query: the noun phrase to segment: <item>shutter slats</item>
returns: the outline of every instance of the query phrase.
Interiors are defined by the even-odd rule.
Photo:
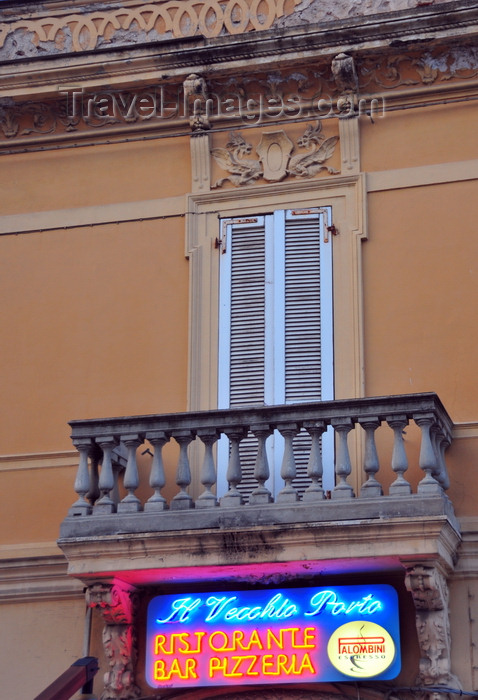
[[[313,219],[287,219],[285,229],[285,394],[286,403],[320,399],[321,391],[321,367],[320,336],[321,330],[320,305],[320,224],[318,217]],[[294,439],[294,455],[297,473],[294,485],[300,492],[308,486],[307,465],[311,441],[307,431],[302,430]]]
[[[230,407],[264,402],[264,348],[265,310],[264,295],[265,273],[265,231],[263,225],[252,225],[247,227],[241,226],[232,226],[231,237],[231,310],[230,349]]]

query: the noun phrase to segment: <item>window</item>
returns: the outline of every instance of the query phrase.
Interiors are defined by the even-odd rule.
[[[220,281],[219,302],[218,407],[225,408],[257,404],[266,405],[333,399],[334,395],[333,366],[333,311],[332,248],[327,227],[331,225],[331,208],[277,210],[267,214],[221,220],[219,277]],[[274,495],[283,487],[279,474],[283,439],[277,432],[268,439],[268,457],[271,469],[271,478],[267,486]],[[243,468],[243,480],[239,488],[246,496],[252,487],[256,438],[250,436],[241,443],[241,460]],[[295,439],[295,452],[298,476],[294,484],[300,491],[301,482],[305,481],[309,438],[304,430]],[[220,442],[218,465],[227,465],[227,440]],[[221,468],[218,475],[218,493],[228,490]],[[323,450],[333,450],[333,438],[324,434]],[[331,488],[332,476],[324,475],[324,487]],[[324,459],[324,464],[333,464],[333,459]]]
[[[228,254],[227,230],[234,227],[233,220],[249,219],[272,216],[281,217],[278,212],[288,209],[292,211],[318,210],[320,227],[333,223],[335,230],[325,245],[323,227],[320,236],[323,249],[331,258],[333,249],[333,311],[334,399],[345,399],[364,396],[363,323],[362,294],[362,243],[366,238],[366,184],[362,175],[352,175],[294,182],[288,182],[192,193],[188,197],[186,223],[186,254],[190,265],[188,411],[216,409],[219,397],[221,407],[227,405],[221,377],[224,364],[223,349],[219,344],[220,275]],[[189,446],[193,478],[191,494],[199,494],[203,489],[199,476],[204,452],[196,441]],[[352,465],[362,461],[363,439],[359,431],[353,431],[348,440]],[[218,494],[224,493],[226,488],[224,458],[227,463],[227,451],[218,465]],[[353,471],[349,481],[355,490],[360,489],[362,471],[358,469]],[[330,475],[333,455],[324,454],[324,473]],[[216,241],[226,231],[225,253],[217,249]],[[330,490],[334,478],[329,476],[329,482],[325,477],[323,487]],[[221,342],[223,346],[224,324],[221,319]],[[279,478],[275,488],[280,488],[282,482]],[[329,297],[322,291],[322,301]],[[223,387],[218,393],[219,378]],[[326,377],[322,371],[322,383]],[[328,214],[319,214],[324,209]],[[323,349],[323,359],[327,354]]]

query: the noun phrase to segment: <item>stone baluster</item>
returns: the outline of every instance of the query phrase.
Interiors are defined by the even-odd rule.
[[[89,474],[90,478],[90,486],[86,497],[93,506],[100,496],[99,481],[99,464],[101,457],[100,451],[95,443],[93,443],[89,454],[90,462],[90,470]]]
[[[338,435],[338,439],[335,470],[338,481],[331,495],[332,499],[346,499],[355,497],[353,489],[346,481],[351,472],[351,465],[347,441],[347,435],[353,427],[353,423],[351,418],[339,418],[332,419],[331,423]]]
[[[450,442],[445,435],[439,425],[436,424],[431,427],[431,436],[435,454],[437,467],[433,474],[444,490],[449,489],[449,479],[446,466],[445,457],[445,449],[449,446]]]
[[[92,443],[91,439],[75,440],[74,444],[80,454],[80,458],[74,486],[75,491],[79,497],[77,501],[73,504],[69,510],[69,515],[89,515],[92,511],[92,505],[86,500],[86,496],[90,488],[90,480],[88,464],[88,456],[91,449]]]
[[[404,429],[408,424],[408,418],[404,415],[386,417],[387,422],[394,432],[394,442],[391,465],[393,470],[397,475],[397,477],[390,487],[389,494],[395,496],[403,496],[411,494],[411,487],[408,481],[403,477],[408,468],[408,461],[404,446],[403,433]]]
[[[375,441],[375,431],[380,426],[381,422],[378,417],[367,417],[365,418],[359,418],[359,422],[365,432],[364,470],[367,476],[367,480],[363,485],[361,489],[360,495],[365,498],[383,496],[382,486],[377,480],[375,476],[379,470],[380,466]]]
[[[162,454],[162,448],[169,440],[169,436],[163,431],[152,431],[145,434],[146,438],[154,448],[154,452],[151,470],[149,483],[154,492],[152,496],[147,501],[144,506],[144,511],[163,511],[169,509],[166,500],[161,494],[161,489],[165,486],[166,482]]]
[[[284,487],[277,496],[277,502],[288,503],[299,501],[299,492],[292,486],[292,482],[296,476],[296,468],[293,445],[293,439],[297,434],[299,429],[296,423],[278,424],[277,427],[284,439],[284,451],[280,474],[285,483]]]
[[[230,441],[230,446],[228,467],[226,477],[229,485],[229,489],[225,495],[220,499],[220,503],[221,507],[235,507],[243,505],[244,501],[243,497],[237,487],[240,483],[242,479],[242,472],[240,456],[240,442],[247,435],[247,431],[242,426],[226,429],[225,433]]]
[[[123,471],[124,473],[124,468],[118,463],[113,460],[113,465],[114,485],[112,491],[110,495],[112,499],[117,506],[120,500],[120,476]]]
[[[214,461],[213,450],[213,446],[219,436],[218,432],[214,429],[198,429],[197,435],[205,445],[205,450],[201,473],[201,482],[206,488],[196,501],[195,508],[205,508],[214,507],[218,505],[216,497],[211,490],[216,483],[217,479],[216,468]]]
[[[438,469],[437,459],[431,438],[430,430],[435,421],[435,416],[431,413],[419,415],[414,415],[413,418],[421,430],[421,442],[419,460],[419,466],[425,473],[425,477],[418,483],[417,493],[424,495],[438,495],[442,494],[442,489],[440,485],[433,475]]]
[[[444,434],[440,434],[438,442],[438,459],[440,466],[440,478],[439,480],[442,487],[446,492],[450,486],[450,481],[446,464],[445,455],[445,451],[451,445],[451,440]]]
[[[114,436],[102,436],[96,439],[97,443],[102,450],[103,454],[101,472],[99,482],[100,499],[96,501],[93,510],[93,514],[110,514],[116,512],[116,505],[111,496],[115,483],[115,479],[112,466],[112,451],[118,443],[118,439]]]
[[[249,498],[249,503],[252,505],[272,503],[273,499],[272,495],[269,490],[265,487],[265,482],[270,478],[270,473],[266,448],[266,440],[272,431],[269,425],[263,424],[250,426],[252,433],[257,437],[258,443],[258,448],[254,471],[254,476],[259,484],[253,491]]]
[[[117,506],[118,512],[137,512],[142,510],[142,506],[140,501],[135,492],[139,485],[139,476],[136,455],[136,451],[138,447],[143,441],[143,436],[137,433],[121,436],[121,440],[128,450],[128,455],[123,484],[128,493]]]
[[[170,506],[172,510],[179,510],[193,508],[194,504],[193,500],[186,490],[191,482],[191,473],[187,449],[189,444],[194,437],[193,431],[186,429],[182,430],[176,430],[172,433],[174,438],[180,447],[180,452],[178,460],[176,475],[176,484],[180,487],[180,491],[175,495],[171,502]]]
[[[311,437],[311,446],[307,468],[307,473],[312,482],[304,492],[302,498],[304,502],[316,501],[324,499],[324,492],[322,486],[323,466],[321,450],[321,437],[326,429],[325,421],[318,421],[311,423],[305,422],[302,426],[307,430]]]

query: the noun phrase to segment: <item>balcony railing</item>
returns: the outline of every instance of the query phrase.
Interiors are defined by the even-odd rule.
[[[129,532],[155,532],[179,529],[217,527],[226,522],[253,524],[319,521],[343,519],[431,515],[452,512],[446,493],[449,483],[444,453],[451,442],[452,422],[436,394],[419,394],[263,407],[254,407],[175,414],[72,421],[72,440],[81,455],[74,488],[78,496],[62,526],[62,537],[88,536]],[[283,435],[284,447],[280,476],[285,484],[274,499],[267,487],[269,468],[265,444],[274,429]],[[253,488],[246,503],[241,492],[242,471],[239,444],[249,433],[257,437]],[[321,437],[329,425],[335,432],[335,487],[326,495],[322,486],[323,467],[321,452]],[[299,491],[294,482],[296,475],[294,438],[300,429],[310,435],[306,485]],[[228,491],[219,498],[215,493],[217,474],[214,445],[223,434],[229,439],[229,461],[227,467]],[[194,440],[203,444],[199,480],[204,490],[194,500],[189,491],[192,478],[187,448]],[[363,471],[354,482],[362,484],[356,493],[349,482],[352,469],[348,440],[350,431],[359,431],[362,445],[360,464],[353,467]],[[138,448],[146,442],[153,457],[148,475],[149,493],[146,499],[138,497],[146,490],[137,461]],[[403,432],[410,422],[419,427],[419,437],[410,467]],[[125,447],[127,461],[122,480],[123,498],[119,496],[117,466],[113,457],[120,443]],[[178,444],[177,465],[164,469],[162,447],[171,440]],[[388,430],[390,447],[386,463],[379,463],[376,436]],[[168,502],[162,494],[164,487],[171,492],[172,479],[178,492]],[[419,476],[415,481],[407,476],[418,472]]]

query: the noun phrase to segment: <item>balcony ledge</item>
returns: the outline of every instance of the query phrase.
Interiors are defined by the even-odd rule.
[[[236,579],[242,570],[247,577],[259,567],[261,575],[287,572],[290,577],[290,562],[296,562],[297,575],[340,572],[349,573],[379,569],[383,571],[403,570],[419,562],[432,562],[446,574],[453,570],[460,538],[456,522],[441,510],[435,502],[436,515],[413,515],[390,518],[386,516],[339,520],[331,515],[338,507],[331,503],[330,520],[303,518],[301,522],[272,522],[270,516],[260,523],[255,507],[248,524],[243,513],[253,509],[241,508],[239,513],[226,515],[224,520],[213,528],[187,529],[187,518],[181,517],[181,530],[155,530],[119,532],[94,536],[90,534],[80,537],[62,537],[58,543],[69,561],[68,573],[87,582],[94,580],[118,579],[133,585],[175,580],[199,580],[207,569],[208,578],[227,578],[232,568]],[[273,507],[272,512],[283,513],[283,508]]]

